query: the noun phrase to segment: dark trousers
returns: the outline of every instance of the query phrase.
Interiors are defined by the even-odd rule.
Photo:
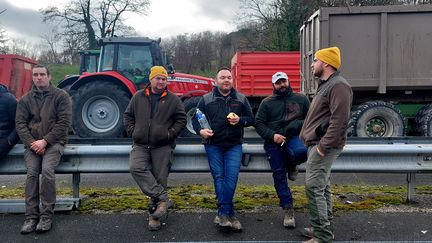
[[[157,148],[149,148],[145,145],[140,145],[134,144],[130,156],[129,165],[131,174],[143,193],[152,198],[153,201],[163,201],[168,200],[167,187],[168,177],[173,157],[173,148],[169,145]]]
[[[55,144],[46,148],[44,155],[37,155],[33,150],[26,149],[24,153],[24,157],[27,169],[27,176],[25,188],[26,211],[25,215],[27,219],[32,218],[37,219],[42,216],[51,218],[54,213],[54,209],[56,200],[55,169],[59,162],[64,150],[64,146],[60,144]],[[41,174],[41,180],[39,184],[39,174]],[[41,208],[38,207],[41,202]]]
[[[288,185],[287,174],[287,170],[286,170],[288,155],[285,149],[284,150],[281,146],[274,143],[269,143],[265,142],[264,146],[272,172],[274,184],[275,189],[277,194],[280,201],[279,204],[282,208],[287,207],[292,207],[293,201],[292,194],[290,189]]]
[[[13,147],[13,146],[9,144],[7,138],[0,138],[0,160],[2,160],[5,156],[6,158],[6,156]]]

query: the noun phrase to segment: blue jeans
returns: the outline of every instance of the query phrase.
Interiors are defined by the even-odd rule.
[[[291,207],[293,203],[292,193],[288,185],[286,165],[288,161],[287,160],[287,156],[286,151],[280,145],[273,143],[268,143],[264,143],[264,148],[266,152],[270,166],[272,170],[274,185],[277,194],[280,201],[280,205],[282,208],[287,207]]]
[[[233,199],[236,188],[242,157],[242,145],[240,144],[232,146],[227,148],[222,146],[205,144],[205,149],[207,153],[209,165],[214,182],[215,191],[218,205],[218,215],[223,216],[234,216],[235,212],[234,213]]]

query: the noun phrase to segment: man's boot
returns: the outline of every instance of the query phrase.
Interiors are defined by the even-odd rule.
[[[52,219],[50,217],[46,217],[42,216],[39,221],[39,222],[36,227],[36,233],[44,233],[50,230],[52,226]]]
[[[169,203],[168,205],[168,200],[164,200],[166,201],[160,201],[157,206],[156,211],[152,214],[150,215],[154,218],[157,219],[161,218],[167,214]]]
[[[292,206],[289,206],[284,208],[284,215],[283,226],[287,228],[295,228],[295,223],[294,210]]]
[[[28,234],[33,232],[34,231],[35,231],[38,221],[37,219],[26,219],[21,229],[21,234]]]
[[[159,219],[157,219],[153,218],[151,215],[149,216],[148,229],[151,231],[155,231],[160,230],[161,226],[161,223]]]
[[[298,168],[298,166],[294,164],[289,164],[287,167],[288,179],[292,181],[295,181],[296,180],[299,173]]]

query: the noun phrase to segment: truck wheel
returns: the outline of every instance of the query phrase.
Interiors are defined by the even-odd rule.
[[[351,136],[364,137],[397,137],[405,135],[405,119],[400,110],[395,107],[391,104],[383,101],[372,101],[370,102],[366,102],[358,106],[356,110],[351,114],[351,118],[348,126],[348,130]]]
[[[192,119],[195,114],[197,105],[201,98],[202,97],[192,97],[190,98],[189,98],[184,101],[184,105],[186,113],[187,119],[187,123],[185,129],[182,131],[181,136],[184,137],[194,137],[198,136],[194,130],[193,127],[192,123]]]
[[[416,131],[420,136],[424,136],[431,137],[432,135],[432,104],[429,104],[420,109],[415,118],[416,127]]]
[[[100,81],[93,81],[95,82],[88,83],[79,88],[72,96],[73,102],[73,120],[72,122],[73,128],[76,134],[81,137],[95,137],[99,138],[118,137],[122,137],[124,129],[123,124],[123,114],[128,104],[130,97],[129,93],[114,84]]]

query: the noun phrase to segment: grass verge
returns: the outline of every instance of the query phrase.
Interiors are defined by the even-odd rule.
[[[333,185],[332,190],[334,211],[367,210],[371,210],[386,206],[404,204],[406,195],[406,187],[378,186],[350,185]],[[148,199],[139,189],[135,188],[81,188],[80,192],[82,200],[78,212],[82,213],[105,212],[118,212],[147,210]],[[213,186],[209,185],[194,184],[181,186],[170,188],[169,192],[171,199],[175,201],[174,210],[185,211],[193,211],[212,210],[216,209],[216,204]],[[237,191],[234,200],[235,208],[240,211],[251,211],[256,209],[269,208],[277,208],[278,202],[278,198],[272,185],[248,186],[250,185],[238,185]],[[295,201],[294,206],[299,211],[306,210],[307,206],[307,201],[303,186],[292,186],[291,190]],[[17,188],[0,188],[0,198],[24,198],[24,190],[21,186]],[[420,186],[416,188],[416,194],[432,194],[432,186]],[[68,189],[58,189],[58,197],[70,197],[73,193]]]

